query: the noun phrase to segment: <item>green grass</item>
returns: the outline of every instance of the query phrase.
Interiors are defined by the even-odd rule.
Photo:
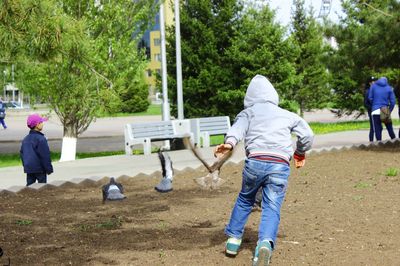
[[[26,225],[30,225],[34,222],[30,220],[18,220],[17,219],[16,224],[22,226]]]
[[[386,176],[390,177],[394,177],[398,175],[399,169],[395,168],[391,168],[393,167],[389,168],[388,168],[385,173]]]
[[[357,183],[354,187],[358,189],[364,189],[368,188],[372,186],[372,184],[365,182],[361,181]]]
[[[2,167],[6,167],[22,165],[19,154],[0,154],[0,168]],[[104,152],[86,153],[77,153],[76,155],[76,159],[80,159],[98,157],[117,155],[125,154],[125,152],[123,151],[112,151],[108,152]],[[53,162],[59,160],[61,155],[59,152],[51,152],[51,158]]]
[[[369,121],[349,121],[347,122],[327,123],[313,122],[309,123],[315,135],[316,134],[324,134],[337,132],[346,131],[369,129]],[[398,119],[393,119],[393,125],[396,126],[400,125],[400,120]],[[384,130],[386,130],[385,128],[384,126]]]
[[[119,117],[134,116],[138,116],[157,115],[162,115],[162,105],[158,104],[152,104],[148,107],[147,111],[135,113],[111,113],[113,114],[106,113],[101,113],[97,114],[97,117]]]
[[[112,217],[111,219],[101,223],[96,224],[97,229],[98,228],[111,229],[116,229],[122,226],[122,217]]]

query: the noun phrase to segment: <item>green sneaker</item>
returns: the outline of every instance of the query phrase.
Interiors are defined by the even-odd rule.
[[[271,259],[272,253],[272,249],[271,245],[269,241],[261,241],[257,246],[255,250],[255,254],[253,260],[253,266],[265,266],[269,265]]]
[[[225,251],[227,255],[233,255],[233,256],[237,255],[239,249],[241,244],[242,240],[234,237],[230,237],[227,241],[226,243],[226,247]]]

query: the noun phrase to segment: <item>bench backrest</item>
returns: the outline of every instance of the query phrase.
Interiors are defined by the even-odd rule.
[[[230,128],[230,121],[228,116],[218,116],[220,117],[215,117],[199,118],[199,128],[200,132],[208,132],[210,136],[211,135],[217,135],[226,134],[227,132]]]
[[[131,137],[135,139],[140,138],[155,138],[163,136],[172,136],[173,134],[173,129],[171,121],[164,121],[160,122],[154,122],[144,123],[130,124],[131,130]]]
[[[136,139],[144,138],[157,139],[167,139],[185,135],[190,135],[190,122],[187,120],[173,120],[171,121],[166,121],[143,123],[129,124],[127,125],[129,134],[131,138]]]
[[[193,132],[194,138],[195,143],[200,143],[200,137],[202,133],[206,133],[210,136],[215,135],[225,135],[230,128],[230,120],[228,116],[219,116],[217,117],[212,117],[196,118],[190,119],[191,123],[191,131]]]

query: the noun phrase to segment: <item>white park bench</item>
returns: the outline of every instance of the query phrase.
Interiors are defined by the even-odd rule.
[[[192,138],[192,134],[190,131],[190,120],[171,120],[169,121],[152,122],[144,123],[138,123],[126,124],[124,132],[125,138],[125,151],[126,155],[132,155],[133,151],[133,146],[138,144],[143,145],[143,150],[145,155],[151,154],[151,142],[157,141],[170,140],[188,137]]]
[[[216,117],[212,117],[196,118],[190,119],[191,125],[191,130],[193,134],[194,142],[197,146],[208,147],[210,146],[210,136],[219,135],[226,135],[231,126],[229,116],[218,116]]]

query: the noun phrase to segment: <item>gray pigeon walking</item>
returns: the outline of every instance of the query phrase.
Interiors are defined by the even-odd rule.
[[[166,193],[172,191],[172,183],[174,171],[173,172],[172,162],[168,154],[167,153],[160,150],[158,153],[158,157],[159,157],[162,169],[162,179],[159,184],[155,186],[155,190],[161,193]]]
[[[124,192],[124,190],[122,184],[116,182],[114,178],[112,176],[110,179],[110,182],[102,187],[103,199],[103,203],[107,200],[111,201],[122,200],[126,198],[127,197],[123,194]]]

